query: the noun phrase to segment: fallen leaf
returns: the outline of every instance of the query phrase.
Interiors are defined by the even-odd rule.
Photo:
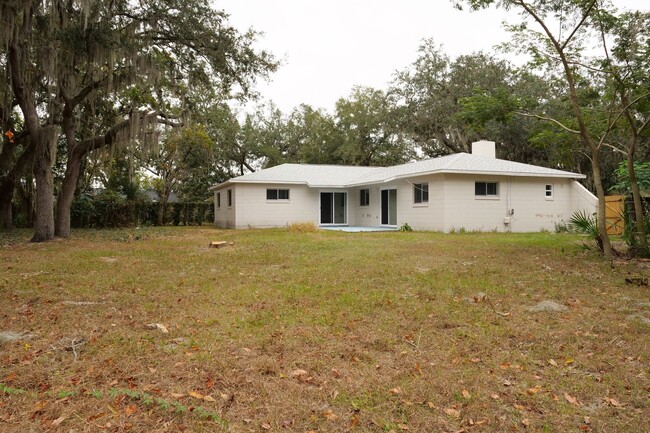
[[[530,425],[530,421],[526,418],[525,418],[520,422],[526,427],[528,427]]]
[[[291,372],[291,377],[296,377],[305,376],[308,374],[306,370],[302,369],[297,369]]]
[[[430,401],[428,402],[427,403],[427,404],[429,408],[434,409],[435,407],[434,403]]]
[[[397,386],[399,387],[391,388],[389,391],[390,394],[393,395],[398,395],[402,393],[401,387]]]
[[[527,409],[522,405],[518,404],[517,404],[512,405],[518,410],[523,411]]]
[[[330,410],[325,410],[322,414],[324,418],[328,419],[329,420],[335,420],[339,417]]]
[[[202,400],[204,397],[205,396],[199,393],[194,391],[190,391],[189,393],[188,391],[188,395],[194,398]]]
[[[506,369],[510,368],[510,362],[502,362],[504,363],[500,364],[500,368],[502,369]]]
[[[359,423],[359,417],[355,415],[351,417],[350,424],[350,428],[357,426]]]
[[[398,428],[401,430],[409,430],[409,429],[408,425],[404,424],[398,424]]]
[[[566,400],[570,403],[576,405],[578,405],[579,404],[577,398],[574,397],[565,392],[563,395]]]
[[[571,358],[567,358],[564,363],[566,364],[564,365],[569,365],[574,363],[574,360]]]
[[[17,380],[17,374],[15,373],[10,373],[5,377],[4,382],[9,383],[13,382],[16,378]]]
[[[449,416],[455,418],[459,418],[460,416],[460,412],[457,410],[453,408],[447,408],[443,411]]]
[[[554,359],[550,359],[549,358],[548,363],[553,366],[557,366],[558,365],[556,361]]]
[[[469,399],[471,396],[471,394],[465,389],[464,388],[461,392],[462,396],[467,399]]]
[[[533,387],[528,389],[527,392],[529,395],[533,395],[539,393],[542,389],[540,385],[537,385]]]
[[[172,396],[170,397],[177,398],[181,398],[186,396],[185,394],[177,393],[173,393],[173,391],[170,395]]]
[[[263,429],[266,430],[270,430],[271,428],[270,424],[266,423],[263,423],[259,426]]]
[[[66,418],[65,416],[62,416],[52,421],[52,426],[56,427],[60,425]]]
[[[136,405],[132,404],[126,406],[124,411],[127,416],[129,416],[135,413],[138,409]]]
[[[491,398],[496,400],[500,399],[500,396],[496,393],[495,393],[491,395]]]
[[[216,400],[210,395],[205,395],[203,398],[204,401],[215,402]]]
[[[151,323],[146,325],[146,328],[154,330],[158,330],[163,333],[169,333],[169,331],[167,327],[164,324],[160,323]]]
[[[589,416],[585,416],[584,419],[584,423],[586,424],[590,424],[590,418]]]
[[[100,413],[93,415],[89,416],[87,419],[88,422],[92,422],[106,415],[106,413],[104,412],[100,412]]]
[[[610,405],[616,407],[622,407],[623,405],[613,398],[605,398],[605,402]]]
[[[119,413],[120,412],[116,410],[118,409],[116,409],[110,404],[107,405],[107,406],[110,411],[115,415],[118,415]]]

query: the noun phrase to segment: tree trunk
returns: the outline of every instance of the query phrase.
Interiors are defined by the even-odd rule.
[[[42,127],[33,133],[33,137],[36,153],[34,167],[34,173],[36,185],[35,232],[30,242],[43,242],[53,239],[54,235],[54,222],[53,177],[52,170],[56,156],[57,142],[60,132],[59,126],[50,125]]]
[[[600,168],[600,148],[591,145],[592,167],[592,171],[594,179],[594,184],[596,189],[598,201],[597,216],[597,224],[599,236],[598,242],[601,247],[604,257],[610,259],[613,257],[613,252],[606,227],[606,210],[605,193],[602,184],[602,180]]]
[[[80,174],[83,160],[85,153],[78,151],[76,147],[69,155],[66,168],[65,176],[61,186],[57,199],[55,235],[59,237],[69,237],[71,225],[71,208]]]
[[[13,223],[12,205],[14,189],[15,189],[15,184],[12,179],[7,179],[0,184],[0,229],[5,230],[10,230],[14,228]]]
[[[627,155],[627,163],[631,192],[633,197],[635,212],[634,231],[632,235],[633,237],[637,237],[638,244],[640,251],[632,252],[644,256],[649,255],[650,251],[649,252],[648,242],[645,224],[645,217],[643,211],[643,205],[640,190],[636,176],[634,164],[634,150],[636,146],[630,148],[630,150]]]
[[[159,198],[158,208],[157,215],[157,221],[156,225],[161,227],[164,223],[164,217],[166,204],[167,203],[163,202],[162,198]]]

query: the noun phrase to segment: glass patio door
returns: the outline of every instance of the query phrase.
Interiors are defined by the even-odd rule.
[[[389,226],[397,226],[397,189],[386,189],[381,191],[381,224]]]
[[[347,193],[343,192],[320,192],[320,224],[347,224]]]

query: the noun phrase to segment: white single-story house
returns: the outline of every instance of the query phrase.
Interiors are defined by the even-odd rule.
[[[214,192],[215,224],[223,228],[248,228],[281,227],[300,222],[312,222],[320,226],[399,227],[406,223],[414,229],[449,232],[454,230],[532,232],[543,230],[553,231],[557,223],[566,222],[575,211],[596,212],[597,198],[577,181],[585,175],[504,160],[495,158],[495,142],[482,141],[472,144],[472,154],[461,153],[388,167],[365,167],[326,165],[284,164],[234,178],[210,188]]]

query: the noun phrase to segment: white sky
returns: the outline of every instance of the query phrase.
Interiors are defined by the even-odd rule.
[[[216,7],[230,13],[230,23],[243,32],[250,28],[265,33],[259,38],[258,47],[272,52],[283,64],[271,78],[271,83],[260,82],[257,87],[263,98],[272,101],[286,114],[301,103],[331,111],[339,98],[348,96],[354,84],[385,89],[395,71],[404,69],[416,59],[422,39],[431,38],[443,47],[444,52],[453,57],[480,51],[489,51],[496,45],[509,39],[508,35],[501,27],[502,21],[517,22],[517,16],[493,9],[479,12],[459,11],[447,0],[213,0]],[[648,9],[647,0],[615,0],[614,4],[623,9]]]

